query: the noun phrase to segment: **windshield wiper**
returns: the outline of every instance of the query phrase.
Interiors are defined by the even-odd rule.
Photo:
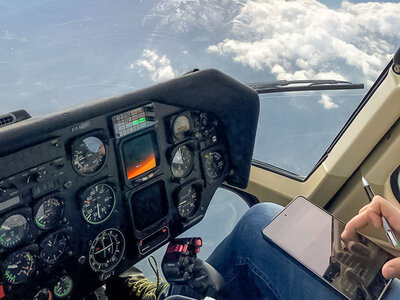
[[[248,83],[247,85],[255,90],[259,94],[271,93],[282,92],[299,91],[322,90],[332,90],[355,89],[364,89],[364,84],[360,83],[356,84],[346,81],[332,80],[294,80],[290,81],[286,80],[281,80],[277,81],[271,82],[266,82]]]

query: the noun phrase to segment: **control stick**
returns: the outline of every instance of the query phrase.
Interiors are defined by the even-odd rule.
[[[198,237],[193,237],[191,238],[178,238],[171,241],[164,256],[162,263],[162,268],[165,278],[169,283],[181,285],[187,285],[198,293],[204,297],[208,296],[216,299],[223,289],[224,285],[224,278],[212,266],[196,257],[199,252],[202,245],[202,239]]]

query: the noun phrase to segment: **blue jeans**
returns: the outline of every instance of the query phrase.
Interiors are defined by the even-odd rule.
[[[243,299],[247,300],[256,299],[283,299],[287,300],[306,299],[342,299],[342,297],[318,278],[313,275],[282,251],[263,238],[262,229],[267,224],[282,210],[281,206],[270,203],[261,203],[250,208],[227,237],[221,242],[208,259],[208,262],[218,270],[224,278],[226,283],[224,299]],[[400,299],[400,281],[396,280],[392,284],[384,299],[389,300]]]

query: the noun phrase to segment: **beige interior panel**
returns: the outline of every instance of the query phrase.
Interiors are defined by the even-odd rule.
[[[400,205],[393,193],[390,181],[391,174],[400,164],[400,122],[397,122],[395,126],[388,132],[369,156],[335,196],[328,207],[329,211],[344,221],[348,221],[353,215],[357,214],[361,207],[369,203],[361,182],[361,175],[367,179],[375,193],[382,196],[400,209]],[[388,249],[392,249],[386,238],[382,229],[376,229],[369,227],[361,231],[365,234],[374,239],[375,242]]]

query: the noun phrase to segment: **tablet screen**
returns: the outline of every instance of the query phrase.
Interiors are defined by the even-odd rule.
[[[390,254],[363,236],[357,234],[356,240],[345,243],[341,238],[341,234],[344,230],[345,224],[302,197],[297,197],[269,224],[263,229],[263,234],[285,251],[346,296],[351,299],[378,299],[389,281],[382,276],[381,269],[384,263],[394,257]]]

